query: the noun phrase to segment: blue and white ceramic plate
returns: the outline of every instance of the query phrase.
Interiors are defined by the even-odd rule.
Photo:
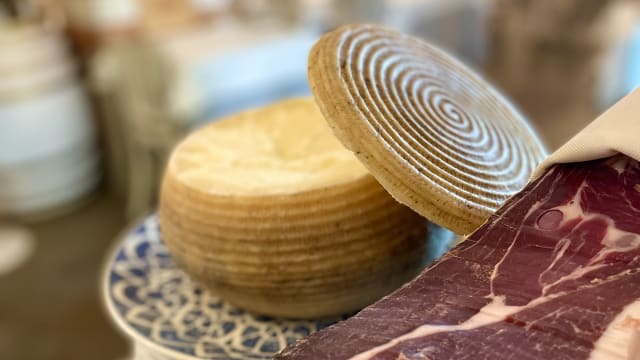
[[[188,276],[176,267],[161,239],[156,216],[150,216],[142,224],[126,235],[110,258],[105,273],[104,296],[109,313],[118,326],[136,343],[136,358],[163,359],[269,359],[287,345],[323,327],[327,326],[332,322],[282,320],[257,316],[234,307],[195,285]]]
[[[333,323],[327,322],[274,319],[255,315],[236,308],[194,284],[186,274],[176,267],[161,239],[156,215],[150,216],[137,227],[126,235],[110,257],[105,270],[103,295],[110,315],[117,325],[135,342],[135,359],[211,359],[219,360],[240,359],[269,359],[284,347],[309,334]],[[429,263],[442,254],[455,240],[451,233],[432,226],[425,263]]]

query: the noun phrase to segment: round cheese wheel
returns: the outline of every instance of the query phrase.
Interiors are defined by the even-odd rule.
[[[399,286],[417,273],[422,263],[427,227],[425,219],[392,198],[352,153],[337,140],[328,126],[312,98],[288,100],[261,108],[233,115],[199,129],[176,147],[168,163],[162,186],[159,214],[162,235],[175,261],[198,282],[234,304],[255,312],[275,316],[313,318],[340,315],[366,306]]]

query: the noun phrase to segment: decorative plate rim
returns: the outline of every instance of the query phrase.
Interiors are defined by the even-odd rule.
[[[129,341],[133,340],[134,344],[139,343],[152,350],[167,356],[180,360],[194,360],[198,358],[158,344],[143,336],[128,324],[117,311],[109,292],[111,265],[116,258],[121,247],[132,231],[144,225],[155,213],[150,213],[131,222],[117,235],[106,256],[101,272],[102,284],[100,288],[101,296],[101,302],[106,309],[111,322],[115,324],[118,331],[123,333],[130,338]]]

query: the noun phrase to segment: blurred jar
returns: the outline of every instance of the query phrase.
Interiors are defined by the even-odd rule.
[[[139,1],[135,0],[67,0],[65,4],[70,23],[72,27],[96,31],[107,31],[112,29],[135,26],[139,23],[141,15],[141,7]]]
[[[538,124],[545,134],[549,145],[553,148],[561,144],[590,121],[601,111],[622,95],[619,90],[625,76],[623,72],[624,48],[638,19],[638,2],[629,0],[532,0],[518,1],[502,0],[496,2],[490,25],[490,49],[487,70],[498,83]]]
[[[87,58],[108,38],[114,34],[116,35],[132,33],[141,27],[142,19],[142,11],[141,6],[138,0],[66,0],[64,3],[68,30],[75,46],[79,49],[82,56]]]
[[[379,23],[384,19],[386,6],[386,0],[352,0],[348,1],[340,0],[333,0],[332,3],[333,10],[331,20],[330,27],[334,27],[350,23]]]
[[[13,24],[0,28],[0,52],[5,54],[0,60],[0,76],[3,80],[0,84],[0,214],[30,218],[57,213],[84,198],[96,185],[100,177],[98,154],[95,147],[95,130],[84,88],[75,75],[75,66],[67,53],[66,44],[58,34],[46,32],[36,25],[21,25]]]
[[[301,17],[301,8],[302,4],[298,1],[294,0],[233,0],[232,5],[233,11],[240,21],[253,24],[283,24],[294,25],[298,23]]]
[[[519,98],[533,99],[541,105],[551,107],[593,104],[600,87],[614,76],[620,77],[625,75],[618,73],[604,72],[605,65],[619,63],[616,48],[629,39],[637,19],[637,3],[625,0],[600,0],[596,1],[554,0],[513,2],[508,0],[497,2],[492,21],[492,48],[489,69],[502,86]]]

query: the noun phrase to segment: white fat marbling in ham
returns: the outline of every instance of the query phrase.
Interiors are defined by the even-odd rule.
[[[640,300],[636,300],[635,302],[629,305],[615,318],[595,344],[594,349],[590,356],[589,360],[606,360],[613,359],[640,360]]]
[[[508,316],[518,311],[522,307],[514,306],[508,306],[504,305],[503,297],[497,296],[492,299],[491,303],[485,306],[475,315],[463,323],[456,325],[423,325],[411,332],[394,339],[387,343],[368,350],[362,353],[351,357],[350,360],[365,360],[370,359],[377,354],[402,342],[408,340],[422,337],[442,332],[470,330],[482,326],[500,321],[504,319]]]

